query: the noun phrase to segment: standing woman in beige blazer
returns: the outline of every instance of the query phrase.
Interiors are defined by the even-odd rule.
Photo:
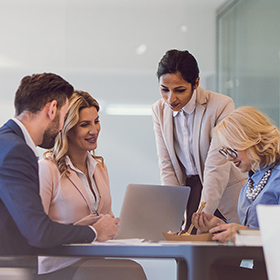
[[[155,103],[152,107],[155,136],[162,184],[167,185],[182,186],[186,185],[191,187],[191,192],[187,208],[187,220],[185,229],[191,224],[191,216],[197,209],[201,201],[206,201],[205,212],[224,218],[231,222],[239,222],[237,211],[237,202],[240,190],[246,181],[246,177],[219,155],[217,151],[221,148],[217,138],[211,135],[212,129],[235,108],[233,100],[228,96],[205,90],[199,86],[199,69],[196,59],[187,51],[174,50],[168,50],[159,63],[157,73],[160,91],[162,98]]]
[[[39,162],[40,193],[45,211],[53,221],[67,224],[86,225],[90,225],[97,221],[102,215],[110,215],[114,217],[111,208],[111,198],[107,168],[102,157],[94,155],[94,151],[97,147],[97,142],[99,134],[101,128],[98,113],[99,109],[99,105],[95,99],[90,96],[87,92],[75,90],[69,102],[68,112],[66,114],[64,126],[61,133],[57,137],[53,149],[44,153],[44,158]],[[114,260],[79,258],[39,257],[38,267],[39,279],[44,279],[48,280],[61,279],[83,280],[90,279],[131,279],[127,276],[133,274],[136,279],[146,279],[144,272],[141,266],[134,261],[126,260]]]

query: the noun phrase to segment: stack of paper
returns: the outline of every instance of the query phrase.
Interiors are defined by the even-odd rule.
[[[239,230],[239,232],[235,237],[235,245],[240,246],[262,246],[262,244],[261,235],[259,230],[253,230],[247,229],[249,230]]]

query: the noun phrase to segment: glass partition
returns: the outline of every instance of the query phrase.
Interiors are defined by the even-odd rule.
[[[280,41],[280,0],[241,0],[234,1],[228,6],[219,11],[217,19],[217,33],[218,37],[217,42],[217,82],[218,92],[231,96],[234,100],[237,107],[245,105],[253,106],[259,109],[268,115],[279,127],[279,101]]]

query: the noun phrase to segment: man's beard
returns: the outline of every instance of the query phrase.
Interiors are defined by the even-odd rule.
[[[39,145],[38,146],[45,149],[49,149],[53,148],[55,141],[55,139],[59,132],[59,127],[60,113],[57,113],[54,119],[49,125],[44,132],[43,137],[42,143]]]

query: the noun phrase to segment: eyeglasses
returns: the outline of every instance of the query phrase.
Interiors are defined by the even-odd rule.
[[[219,150],[219,153],[223,155],[224,157],[228,158],[228,155],[233,158],[234,158],[234,159],[238,157],[237,151],[238,152],[236,149],[227,148],[223,148]]]

